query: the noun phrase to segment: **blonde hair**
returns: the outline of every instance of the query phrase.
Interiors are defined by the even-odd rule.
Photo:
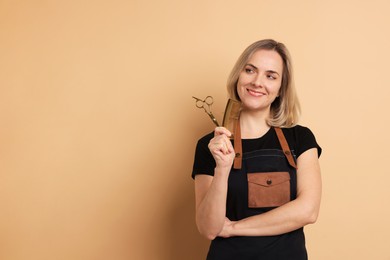
[[[290,54],[284,44],[271,39],[266,39],[255,42],[245,49],[238,59],[228,78],[227,87],[229,97],[233,99],[240,100],[237,91],[237,83],[241,72],[242,72],[248,61],[255,52],[259,50],[272,50],[277,52],[281,57],[283,61],[283,69],[281,86],[279,95],[271,105],[270,115],[267,122],[270,126],[277,127],[291,127],[297,124],[300,114],[300,104],[296,92],[293,79],[292,67]]]

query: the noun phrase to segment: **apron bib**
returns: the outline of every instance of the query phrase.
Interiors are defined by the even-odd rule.
[[[230,220],[235,221],[264,213],[296,198],[297,190],[296,159],[296,155],[291,151],[281,128],[271,128],[264,136],[266,143],[264,149],[260,148],[250,152],[243,153],[239,119],[237,124],[233,142],[236,155],[232,169],[229,176],[226,209],[226,215]],[[218,237],[211,242],[207,260],[261,260],[307,260],[303,228],[285,234],[274,236],[236,237],[224,238]]]

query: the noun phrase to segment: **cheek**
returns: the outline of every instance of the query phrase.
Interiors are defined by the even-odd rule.
[[[240,101],[241,101],[242,93],[241,88],[239,86],[239,82],[236,86],[235,93],[236,91],[236,95],[239,100]]]
[[[238,79],[238,84],[243,85],[245,85],[251,82],[252,80],[250,75],[247,75],[243,73],[241,73]]]
[[[244,86],[245,84],[242,79],[241,77],[240,77],[237,82],[236,87],[236,91],[237,95],[241,100],[241,94],[244,92],[242,91],[246,88]]]
[[[272,86],[271,87],[270,91],[277,96],[279,95],[281,87],[281,82],[280,82],[278,83],[277,83]]]
[[[274,89],[272,94],[275,96],[278,96],[279,94],[279,88],[276,88]]]

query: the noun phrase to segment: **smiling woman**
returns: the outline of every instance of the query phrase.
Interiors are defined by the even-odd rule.
[[[223,127],[217,127],[214,132],[205,136],[198,141],[192,175],[195,180],[196,210],[196,221],[199,232],[212,241],[207,258],[209,260],[257,259],[268,260],[306,260],[307,256],[303,227],[316,221],[319,210],[321,194],[321,179],[318,158],[321,153],[321,149],[309,128],[297,125],[299,105],[292,82],[290,59],[287,50],[284,45],[273,40],[262,40],[251,45],[241,55],[231,73],[228,83],[228,88],[231,98],[241,101],[242,107],[234,140],[235,151],[229,137],[231,133]],[[241,163],[232,165],[234,160],[241,160]]]
[[[263,50],[259,50],[254,53],[248,61],[247,65],[244,68],[241,73],[237,85],[237,91],[239,97],[246,109],[250,109],[254,111],[263,111],[268,118],[270,106],[279,95],[279,91],[281,86],[283,67],[283,62],[279,54],[275,51]]]
[[[267,119],[269,125],[281,127],[290,127],[297,123],[300,112],[300,104],[296,94],[295,86],[292,77],[292,70],[290,54],[284,44],[271,40],[263,40],[254,43],[247,48],[241,55],[233,68],[228,80],[227,87],[230,97],[240,100],[237,86],[244,73],[255,73],[256,79],[260,80],[258,73],[262,73],[271,82],[274,77],[280,86],[277,97],[272,103],[270,107],[270,112],[271,116]],[[261,84],[252,81],[252,85],[262,86],[266,86]],[[256,67],[254,61],[262,63]]]

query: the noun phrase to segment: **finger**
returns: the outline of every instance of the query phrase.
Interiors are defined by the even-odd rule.
[[[225,135],[229,137],[231,136],[231,132],[226,128],[224,127],[216,127],[214,131],[214,136],[223,135]]]
[[[216,147],[218,148],[216,149],[226,155],[229,151],[229,149],[226,143],[227,142],[221,141],[223,142],[218,143]]]
[[[231,140],[225,135],[223,135],[223,141],[225,145],[226,149],[226,153],[228,154],[229,153],[234,152],[234,150]]]
[[[223,145],[224,143],[224,154],[229,154],[231,151],[230,147],[231,145],[229,140],[224,140]]]
[[[213,138],[213,143],[220,145],[220,147],[219,148],[225,151],[228,151],[229,149],[229,145],[231,145],[231,143],[229,139],[226,135],[222,134],[224,135],[220,135]]]
[[[225,140],[226,136],[225,138],[216,138],[209,143],[209,148],[211,152],[218,153],[226,154],[229,153],[229,147]],[[222,137],[221,135],[220,137]]]

